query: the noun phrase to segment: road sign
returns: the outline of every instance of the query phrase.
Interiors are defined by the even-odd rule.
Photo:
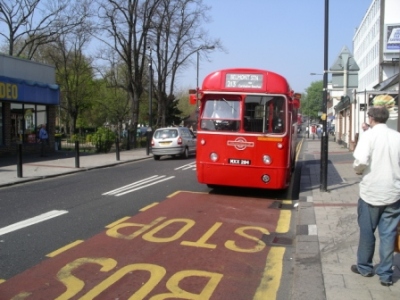
[[[332,72],[332,88],[344,88],[345,86],[348,88],[358,88],[358,75],[359,67],[354,59],[353,55],[350,52],[346,46],[344,46],[337,58],[334,64],[330,69]],[[347,82],[345,82],[345,71],[347,71]]]

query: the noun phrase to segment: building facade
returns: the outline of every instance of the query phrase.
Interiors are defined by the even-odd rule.
[[[399,82],[400,32],[400,0],[373,0],[353,37],[353,48],[352,55],[359,68],[358,75],[358,83],[356,88],[346,89],[339,91],[333,89],[332,93],[333,107],[336,107],[335,112],[335,127],[336,141],[343,144],[351,150],[355,149],[359,137],[362,133],[361,124],[367,121],[367,109],[374,104],[374,98],[378,95],[386,94],[392,97],[394,104],[390,106],[391,116],[387,123],[389,127],[398,130],[398,116]]]
[[[356,128],[356,133],[361,133],[361,124],[367,120],[366,114],[368,109],[373,103],[375,96],[385,94],[390,95],[395,100],[395,105],[390,108],[391,112],[391,116],[387,124],[395,130],[399,129],[397,125],[398,115],[397,109],[399,94],[399,72],[400,42],[400,0],[373,0],[353,38],[354,57],[360,68],[358,86],[355,93],[354,115],[353,117]]]
[[[24,152],[35,152],[39,151],[38,141],[37,137],[41,124],[46,124],[49,136],[49,149],[54,149],[54,135],[55,129],[56,109],[59,104],[59,87],[55,82],[55,68],[51,66],[46,65],[27,60],[0,54],[0,155],[16,153],[17,149],[17,145],[22,144],[22,148]]]

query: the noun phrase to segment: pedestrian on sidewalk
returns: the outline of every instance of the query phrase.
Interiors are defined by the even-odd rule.
[[[46,147],[48,144],[48,134],[46,128],[46,124],[42,124],[41,128],[39,132],[39,139],[41,146],[41,155],[39,156],[43,157],[46,156]]]
[[[316,126],[314,125],[312,125],[311,128],[312,135],[313,141],[315,138],[316,130]]]
[[[321,126],[317,126],[317,136],[319,140],[321,137],[322,130]]]
[[[369,123],[371,128],[363,133],[353,154],[354,160],[353,167],[357,174],[362,174],[360,185],[358,205],[358,223],[360,230],[357,254],[357,264],[351,266],[351,271],[366,277],[374,276],[372,261],[375,249],[375,230],[378,229],[380,241],[379,250],[380,262],[375,271],[384,287],[392,285],[394,246],[396,235],[396,229],[400,219],[400,133],[389,128],[386,124],[390,114],[385,106],[380,107],[371,107],[368,112]]]

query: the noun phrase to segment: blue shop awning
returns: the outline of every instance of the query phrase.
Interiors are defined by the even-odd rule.
[[[31,103],[47,105],[59,105],[59,86],[55,84],[49,84],[19,79],[0,76],[0,101],[6,101],[24,103]]]

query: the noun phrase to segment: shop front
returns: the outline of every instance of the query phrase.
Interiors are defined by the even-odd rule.
[[[55,71],[52,67],[30,61],[2,55],[0,55],[0,145],[0,154],[11,153],[15,153],[18,144],[22,144],[23,152],[34,152],[38,151],[38,131],[42,124],[46,124],[49,135],[49,149],[54,149],[55,116],[56,108],[59,104],[59,87],[55,83]]]
[[[350,141],[350,135],[351,121],[350,114],[351,116],[350,99],[348,96],[343,96],[338,104],[334,108],[336,116],[335,117],[335,130],[337,133],[336,140],[339,144],[343,144],[346,148],[349,147]]]

